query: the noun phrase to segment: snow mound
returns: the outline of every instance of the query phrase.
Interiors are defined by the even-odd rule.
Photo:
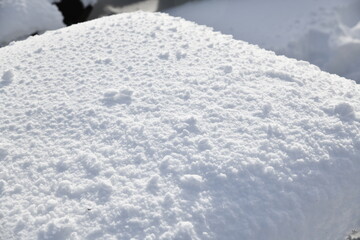
[[[139,12],[104,18],[36,36],[0,49],[0,132],[0,233],[8,239],[265,239],[329,239],[338,239],[360,223],[360,174],[360,87],[353,82],[321,71],[313,65],[283,57],[213,31],[209,28],[166,15]]]
[[[232,34],[236,39],[240,39],[287,56],[311,62],[326,71],[340,75],[347,78],[353,79],[360,83],[360,72],[359,68],[360,62],[360,0],[304,0],[300,1],[292,0],[264,0],[248,1],[228,0],[224,1],[216,0],[205,0],[192,2],[166,11],[172,15],[184,17],[186,19],[210,26],[223,33]]]

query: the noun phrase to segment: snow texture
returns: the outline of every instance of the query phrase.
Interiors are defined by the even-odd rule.
[[[184,17],[186,19],[210,26],[223,33],[232,35],[237,39],[246,41],[287,56],[311,62],[326,71],[348,78],[353,79],[360,83],[360,0],[304,0],[300,1],[294,0],[259,0],[249,1],[227,0],[205,0],[191,2],[167,11],[171,15]]]
[[[104,18],[50,32],[0,48],[0,133],[0,235],[6,239],[215,239],[296,239],[340,239],[360,224],[360,87],[353,82],[321,71],[314,65],[280,56],[213,31],[209,28],[166,15],[139,12]]]

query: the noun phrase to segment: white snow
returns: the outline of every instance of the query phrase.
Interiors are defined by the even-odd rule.
[[[61,1],[59,0],[0,0],[0,47],[9,43],[9,42],[26,38],[31,35],[37,33],[42,33],[48,30],[54,30],[65,26],[63,22],[63,17],[61,13],[53,3]],[[98,1],[96,0],[82,0],[83,6],[93,5]]]
[[[0,49],[0,113],[0,235],[5,239],[265,239],[342,239],[346,233],[360,224],[360,174],[360,86],[351,81],[321,71],[314,65],[278,56],[273,53],[213,31],[209,28],[166,15],[140,12],[109,17],[45,33]]]
[[[210,26],[223,33],[232,35],[237,39],[247,41],[286,56],[308,61],[319,66],[323,70],[343,76],[360,82],[360,30],[360,2],[356,0],[280,0],[256,0],[250,1],[228,0],[205,0],[190,2],[182,6],[166,11],[172,15],[184,17],[186,19]]]
[[[64,26],[63,21],[62,23],[63,18],[56,6],[51,4],[52,0],[0,0],[0,46],[12,41],[27,37],[32,34],[37,33],[41,33],[47,30],[56,29]]]

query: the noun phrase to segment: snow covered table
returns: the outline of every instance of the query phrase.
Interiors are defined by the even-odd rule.
[[[165,15],[138,12],[105,18],[47,33],[0,48],[0,233],[7,239],[265,239],[340,239],[360,223],[360,156],[360,86],[349,80],[323,72],[308,63],[286,58],[187,21]]]

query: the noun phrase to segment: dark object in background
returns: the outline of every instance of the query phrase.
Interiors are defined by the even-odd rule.
[[[192,0],[159,0],[158,8],[158,12],[159,11],[169,8],[177,6],[183,4],[187,2],[194,1]]]
[[[87,20],[93,8],[91,5],[84,7],[83,3],[79,0],[61,0],[60,2],[56,3],[55,3],[64,17],[64,22],[67,26],[81,22],[83,22]]]
[[[117,6],[124,6],[138,2],[143,1],[141,0],[117,0],[116,3],[117,1]],[[103,0],[99,0],[97,1],[101,1]]]
[[[353,230],[351,234],[345,239],[347,240],[360,240],[360,231]]]
[[[91,19],[99,17],[105,15],[110,15],[113,13],[105,11],[107,6],[112,6],[118,8],[124,7],[128,5],[146,1],[150,2],[154,2],[157,6],[157,12],[168,8],[177,6],[195,0],[98,0],[97,4],[95,4],[95,10],[91,5],[84,7],[83,3],[79,0],[61,0],[57,3],[55,3],[64,17],[64,23],[69,26],[70,25],[86,21],[88,20],[91,13],[92,13]]]

